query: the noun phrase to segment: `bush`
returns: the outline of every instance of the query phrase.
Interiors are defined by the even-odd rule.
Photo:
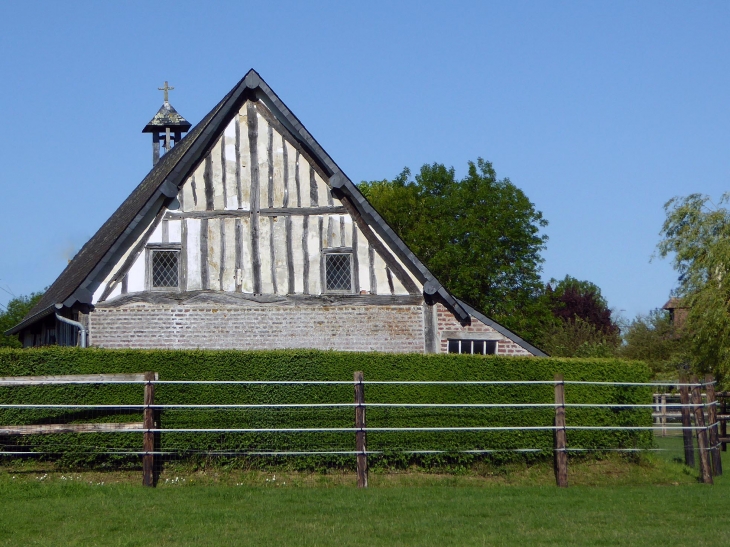
[[[24,350],[0,350],[0,376],[158,372],[161,380],[336,380],[352,382],[354,371],[363,370],[365,380],[550,380],[560,372],[568,380],[647,382],[651,372],[643,363],[614,359],[571,359],[452,355],[357,353],[310,351],[250,351],[100,350],[56,347]],[[383,451],[383,455],[370,457],[373,466],[444,465],[469,465],[479,459],[499,461],[552,457],[552,431],[461,432],[368,432],[368,450]],[[160,448],[187,457],[212,451],[354,451],[354,432],[273,433],[161,433]],[[156,404],[295,403],[354,402],[353,385],[207,385],[161,384],[156,386]],[[354,409],[348,406],[321,409],[163,410],[159,417],[161,428],[271,428],[354,427]],[[365,395],[367,403],[554,403],[553,385],[419,385],[365,384]],[[553,425],[553,408],[512,409],[369,407],[367,411],[367,427],[504,426]],[[5,438],[5,444],[15,443],[40,450],[64,454],[63,460],[74,465],[137,465],[138,457],[101,455],[100,447],[123,451],[141,451],[141,433],[92,434],[88,433]],[[141,385],[57,385],[53,386],[0,387],[0,403],[33,403],[142,404],[143,390]],[[99,421],[141,421],[141,413],[100,415],[53,410],[7,410],[0,411],[1,424],[57,423]],[[644,387],[566,385],[567,403],[651,403],[650,389]],[[595,449],[651,445],[651,432],[592,430],[568,430],[568,447]],[[567,408],[567,425],[651,425],[650,409]],[[299,468],[346,467],[354,466],[354,457],[327,455],[285,460]],[[235,460],[254,466],[270,466],[284,460],[248,458]],[[499,451],[487,456],[457,452],[476,449]],[[518,448],[540,448],[541,453],[515,453]],[[412,451],[443,450],[445,454],[408,454]]]

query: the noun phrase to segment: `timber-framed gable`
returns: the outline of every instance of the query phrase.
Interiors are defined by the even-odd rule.
[[[349,179],[256,72],[251,70],[201,122],[181,139],[189,124],[166,102],[161,112],[176,112],[174,139],[158,113],[151,123],[155,147],[153,170],[76,256],[25,320],[12,330],[27,346],[48,343],[50,336],[37,337],[39,326],[50,331],[56,313],[78,321],[80,329],[88,330],[90,344],[103,347],[188,347],[257,349],[289,347],[354,350],[437,352],[468,348],[468,352],[543,355],[538,349],[454,298],[400,240]],[[448,338],[468,340],[456,331],[474,334],[469,342],[449,343]],[[159,157],[160,141],[166,153]]]

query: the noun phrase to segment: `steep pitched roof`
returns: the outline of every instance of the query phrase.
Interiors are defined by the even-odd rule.
[[[453,297],[412,252],[365,198],[354,184],[255,70],[251,69],[241,81],[174,147],[158,162],[140,184],[76,255],[23,321],[7,333],[14,334],[55,310],[56,303],[71,306],[77,303],[91,304],[93,294],[88,286],[151,208],[162,199],[172,199],[199,161],[213,145],[215,140],[233,114],[249,98],[261,100],[277,118],[308,150],[329,177],[330,186],[349,198],[360,214],[390,247],[399,258],[423,284],[425,294],[431,297],[440,297],[462,321],[471,315],[484,322],[537,355],[546,355],[510,331]]]

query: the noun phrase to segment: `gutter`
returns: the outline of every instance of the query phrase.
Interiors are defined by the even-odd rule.
[[[80,341],[80,348],[87,348],[87,330],[82,323],[68,319],[56,313],[55,315],[56,319],[63,323],[65,323],[76,327],[80,329],[81,336]]]

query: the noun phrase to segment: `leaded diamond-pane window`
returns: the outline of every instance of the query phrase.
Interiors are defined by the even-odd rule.
[[[352,288],[352,284],[351,263],[352,257],[351,253],[327,253],[325,257],[326,287],[326,291],[335,291],[350,292]]]
[[[178,260],[179,252],[175,250],[154,250],[152,256],[152,288],[178,288]]]

